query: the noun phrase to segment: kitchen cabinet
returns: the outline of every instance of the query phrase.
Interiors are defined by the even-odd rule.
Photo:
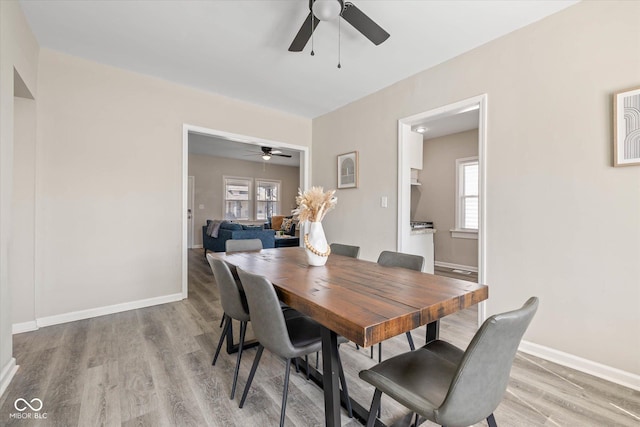
[[[411,169],[423,170],[423,135],[419,133],[411,131],[408,136],[409,160],[409,165]]]
[[[420,229],[411,231],[404,252],[425,257],[425,263],[422,271],[427,273],[434,274],[434,237],[435,229]]]

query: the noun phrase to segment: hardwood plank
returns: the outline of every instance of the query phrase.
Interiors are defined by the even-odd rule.
[[[119,393],[118,386],[118,364],[114,361],[88,369],[81,402],[81,407],[79,421],[79,425],[86,426],[120,426],[121,422]]]

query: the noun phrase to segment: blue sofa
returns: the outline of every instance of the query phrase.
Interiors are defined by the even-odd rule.
[[[257,238],[261,240],[264,248],[275,248],[275,230],[266,230],[258,226],[249,226],[228,222],[223,222],[220,226],[217,239],[207,235],[207,228],[211,220],[207,220],[207,225],[202,227],[204,253],[206,257],[207,250],[214,252],[225,252],[226,248],[226,241],[230,239],[253,239]]]

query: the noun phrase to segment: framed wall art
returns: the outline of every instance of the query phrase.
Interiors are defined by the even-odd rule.
[[[635,88],[615,93],[613,97],[614,111],[614,166],[640,165],[640,87]]]
[[[338,155],[337,162],[338,170],[337,174],[338,182],[337,189],[358,188],[358,154],[357,150],[352,152]]]

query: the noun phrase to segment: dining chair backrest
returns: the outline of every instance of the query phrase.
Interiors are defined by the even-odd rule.
[[[341,255],[350,257],[354,258],[358,258],[360,250],[360,247],[358,246],[349,245],[337,243],[332,243],[330,246],[332,254]]]
[[[271,282],[262,276],[249,273],[237,268],[238,273],[244,289],[251,314],[254,334],[259,342],[266,348],[272,352],[282,357],[289,358],[289,354],[296,353],[288,334],[288,330],[276,292]]]
[[[454,376],[445,399],[438,409],[438,421],[443,425],[472,425],[492,414],[502,399],[508,383],[512,364],[520,342],[538,307],[538,298],[531,296],[520,309],[492,316],[485,321],[472,340],[465,352]]]
[[[214,257],[212,254],[207,254],[207,259],[213,272],[219,290],[221,302],[225,314],[234,319],[241,321],[248,321],[250,316],[243,300],[243,296],[237,283],[233,276],[228,264],[224,261]]]
[[[263,249],[263,245],[261,239],[228,239],[225,244],[225,248],[226,252],[250,251],[259,250]]]
[[[383,266],[398,267],[419,271],[422,271],[425,261],[424,257],[417,255],[407,254],[398,252],[384,251],[380,253],[377,263]]]

